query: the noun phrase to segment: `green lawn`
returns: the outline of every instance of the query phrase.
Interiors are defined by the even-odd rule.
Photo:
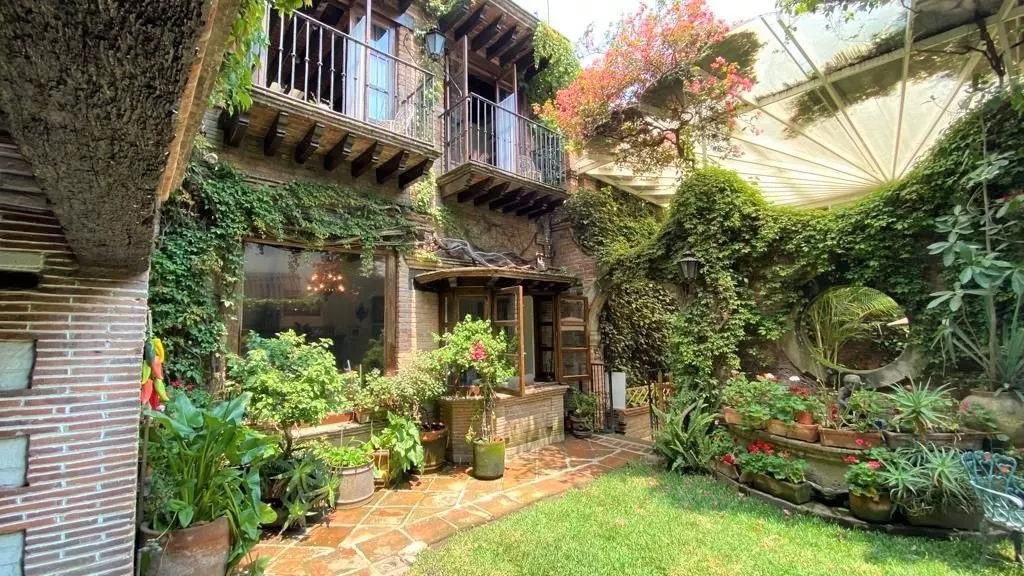
[[[1006,564],[982,561],[982,545],[964,541],[954,542],[898,537],[841,528],[813,518],[787,516],[777,508],[746,498],[706,477],[685,477],[637,466],[606,475],[581,490],[575,490],[488,525],[455,535],[439,549],[424,552],[410,573],[427,576],[520,575],[584,576],[621,575],[721,575],[754,576],[812,575],[831,576],[862,575],[997,575],[1024,574],[1021,570]],[[1004,541],[997,552],[1010,559],[1012,548]]]

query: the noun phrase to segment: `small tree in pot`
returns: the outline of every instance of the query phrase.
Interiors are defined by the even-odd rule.
[[[573,435],[579,438],[585,438],[590,437],[594,427],[595,418],[597,411],[597,400],[595,396],[591,394],[584,393],[574,390],[573,395],[574,410],[571,418],[572,430]]]
[[[497,332],[488,320],[474,320],[468,316],[449,331],[439,337],[440,348],[433,353],[440,373],[448,375],[461,375],[469,371],[475,372],[476,378],[475,385],[479,387],[482,404],[481,414],[478,420],[479,432],[471,427],[465,439],[473,445],[473,473],[479,479],[495,479],[503,476],[505,447],[504,439],[497,436],[494,409],[497,396],[496,388],[506,382],[515,375],[515,371],[507,356],[511,351],[505,333]]]

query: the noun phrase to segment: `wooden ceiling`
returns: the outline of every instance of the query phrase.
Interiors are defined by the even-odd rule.
[[[525,70],[526,80],[530,79],[547,64],[542,61],[540,67],[535,66],[532,41],[534,31],[539,21],[510,0],[483,0],[473,4],[467,0],[439,22],[439,28],[453,44],[467,37],[470,53],[504,69],[514,63],[519,70]]]

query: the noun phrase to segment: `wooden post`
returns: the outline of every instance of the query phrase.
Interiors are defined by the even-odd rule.
[[[370,74],[369,67],[373,25],[372,18],[372,4],[373,0],[366,0],[366,9],[364,34],[363,85],[363,110],[364,114],[362,119],[365,121],[369,119],[369,98]]]

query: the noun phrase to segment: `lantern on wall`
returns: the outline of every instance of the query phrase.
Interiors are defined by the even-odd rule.
[[[693,282],[697,277],[699,269],[699,261],[692,253],[686,252],[679,260],[679,264],[682,277],[687,283]]]
[[[426,33],[424,40],[427,53],[433,60],[440,60],[444,54],[446,41],[444,34],[436,28],[435,28]]]

